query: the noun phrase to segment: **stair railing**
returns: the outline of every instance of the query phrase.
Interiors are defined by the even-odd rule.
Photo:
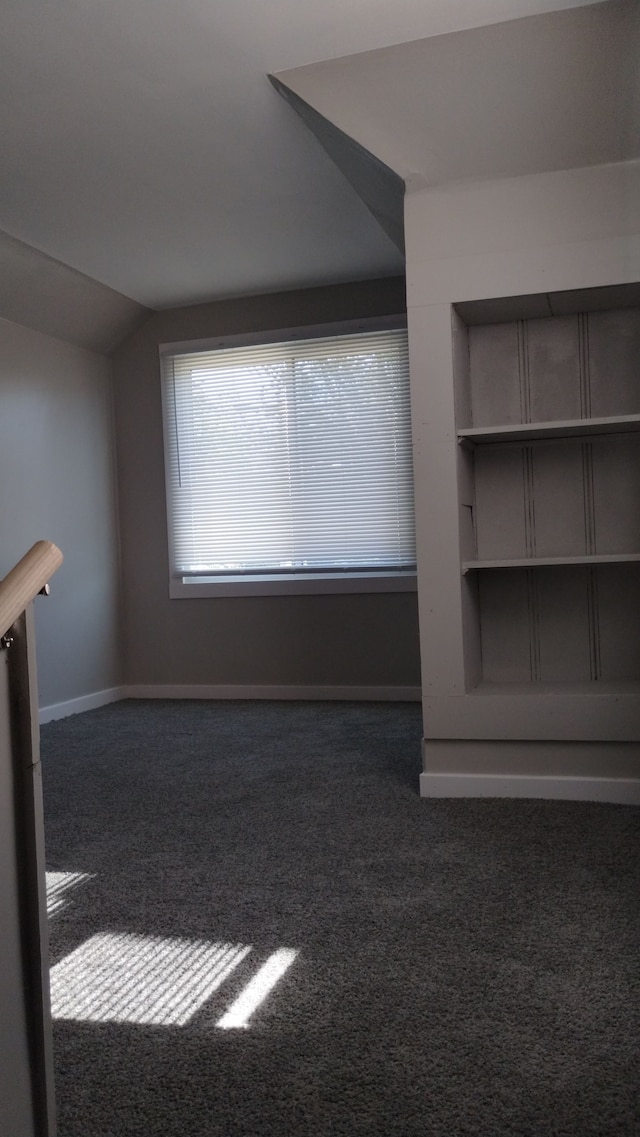
[[[62,563],[63,554],[51,541],[40,540],[33,546],[0,583],[0,638],[5,635],[27,606],[39,593],[46,589],[48,580]]]

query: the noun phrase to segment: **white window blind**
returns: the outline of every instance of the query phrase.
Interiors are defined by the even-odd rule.
[[[407,333],[399,329],[163,356],[163,378],[171,568],[174,578],[404,569],[415,566],[415,549]]]

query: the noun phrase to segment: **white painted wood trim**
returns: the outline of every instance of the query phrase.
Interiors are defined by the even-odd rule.
[[[640,430],[640,414],[605,417],[543,422],[490,427],[471,427],[457,430],[458,440],[468,440],[475,443],[494,443],[512,440],[516,442],[557,437],[563,439],[570,437],[580,438],[585,435],[595,435],[636,431]]]
[[[379,701],[406,701],[419,702],[421,698],[421,688],[412,686],[312,686],[262,685],[202,685],[145,684],[119,686],[40,708],[39,719],[41,725],[75,714],[94,709],[124,699],[184,699],[239,700]]]
[[[448,696],[426,695],[423,701],[424,722],[428,724],[428,740],[476,742],[514,741],[523,742],[640,742],[640,695],[633,685],[621,683],[618,692],[610,689],[616,685],[602,684],[603,692],[598,694],[598,683],[589,685],[559,684],[554,694],[549,685],[530,683],[526,694],[521,685],[513,684],[513,693],[507,692],[508,685],[495,685],[496,694],[491,693],[494,688],[488,684],[470,695]]]
[[[185,577],[169,580],[169,595],[171,599],[191,600],[201,598],[236,596],[362,594],[417,591],[417,579],[415,570],[397,570],[393,571],[358,575],[350,573],[311,575],[307,577],[296,575],[286,578],[260,576],[248,578],[229,578],[198,583]]]
[[[420,776],[420,795],[424,797],[479,798],[490,797],[585,801],[640,805],[640,779],[564,776],[546,776],[483,774],[456,774],[423,772]]]
[[[92,693],[66,701],[40,708],[39,715],[40,725],[56,720],[97,708],[120,700],[126,697],[126,687],[114,687],[97,692]]]
[[[187,699],[234,700],[292,700],[363,701],[421,701],[421,688],[417,686],[335,686],[271,685],[209,685],[139,684],[124,687],[122,697],[140,699]]]
[[[532,568],[544,566],[562,566],[612,564],[640,561],[640,553],[625,553],[623,554],[591,554],[576,556],[558,556],[489,560],[475,560],[463,562],[462,567],[463,574],[476,570],[514,568]]]

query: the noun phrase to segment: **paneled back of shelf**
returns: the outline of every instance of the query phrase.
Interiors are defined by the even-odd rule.
[[[469,328],[469,374],[471,422],[459,422],[458,427],[470,426],[477,427],[636,414],[640,413],[640,309],[627,309],[619,311],[606,311]]]
[[[459,448],[460,530],[464,578],[465,662],[469,690],[477,673],[488,684],[588,684],[625,684],[640,679],[640,311],[637,307],[457,329],[458,338],[466,337],[468,359],[458,343],[454,362],[458,437],[466,435],[467,445]],[[535,437],[518,437],[518,431],[529,429]],[[522,567],[505,567],[512,561],[525,561]],[[467,553],[473,539],[476,553]],[[574,557],[591,563],[570,563]]]
[[[475,524],[478,559],[486,559],[633,553],[640,550],[640,434],[600,435],[590,440],[554,440],[520,446],[488,445],[477,449],[474,456],[475,482]]]
[[[499,570],[478,574],[479,612],[482,643],[482,675],[485,682],[510,683],[623,682],[640,680],[640,563],[621,563],[608,565]]]

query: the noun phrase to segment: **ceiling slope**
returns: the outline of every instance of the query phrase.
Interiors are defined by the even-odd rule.
[[[147,308],[5,233],[0,232],[0,317],[96,352],[108,354],[151,313]]]
[[[314,134],[328,155],[344,175],[400,252],[404,254],[404,182],[396,173],[315,110],[274,76],[268,76],[273,86]]]
[[[410,190],[468,179],[492,179],[623,161],[640,156],[640,6],[636,0],[608,0],[599,4],[542,14],[445,34],[278,73],[279,81],[402,177]]]
[[[347,0],[236,0],[229,4],[200,0],[67,0],[49,5],[38,0],[4,0],[0,6],[0,147],[4,169],[0,191],[0,229],[146,306],[166,308],[222,298],[396,275],[404,270],[402,255],[321,147],[271,89],[266,75],[340,56],[346,56],[544,11],[590,4],[594,0]],[[363,147],[393,167],[377,149],[302,93],[301,97]]]

